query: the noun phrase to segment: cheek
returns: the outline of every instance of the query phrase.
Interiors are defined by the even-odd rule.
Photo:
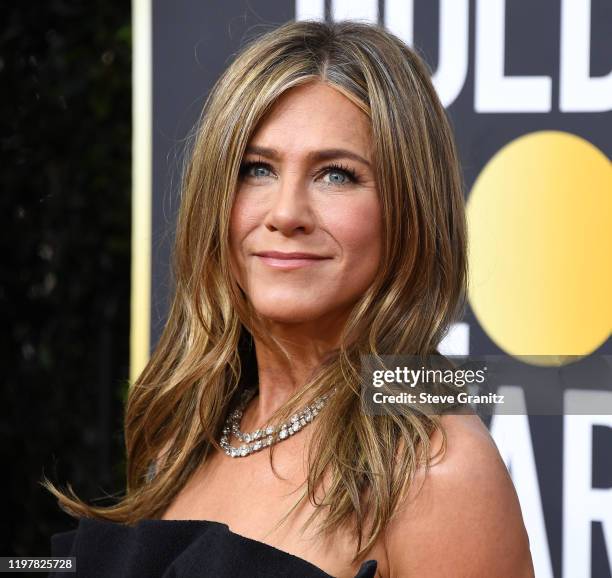
[[[248,207],[240,199],[235,200],[230,216],[229,231],[230,265],[235,278],[242,287],[243,283],[243,277],[245,264],[241,249],[243,240],[248,233],[250,220],[248,213]]]
[[[344,260],[354,264],[361,263],[361,268],[370,269],[379,263],[381,248],[381,236],[382,226],[380,205],[376,199],[347,205],[330,215],[330,229],[341,246]]]
[[[244,224],[246,216],[246,208],[244,203],[238,195],[233,203],[230,215],[229,229],[230,241],[230,245],[235,245],[241,238],[241,233],[244,229]]]
[[[254,205],[239,195],[235,200],[231,210],[229,226],[229,234],[230,246],[236,257],[240,256],[240,251],[242,242],[249,233],[256,225],[258,220],[257,209]]]

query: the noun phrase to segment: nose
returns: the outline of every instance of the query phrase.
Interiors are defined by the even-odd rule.
[[[270,204],[264,222],[269,231],[277,231],[289,236],[300,230],[304,233],[310,233],[314,227],[314,216],[308,191],[303,179],[296,171],[280,179],[278,184],[270,194]]]

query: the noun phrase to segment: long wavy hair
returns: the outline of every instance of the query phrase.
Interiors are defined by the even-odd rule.
[[[308,380],[271,419],[271,423],[283,422],[308,402],[338,386],[318,417],[308,449],[308,473],[300,496],[281,522],[307,497],[315,507],[303,528],[323,513],[318,532],[333,532],[349,524],[357,543],[354,561],[366,555],[400,506],[420,465],[430,468],[432,432],[441,429],[443,453],[447,441],[439,417],[407,409],[384,415],[369,415],[360,408],[360,355],[434,354],[451,324],[464,314],[467,281],[466,232],[463,180],[450,122],[430,80],[431,71],[415,51],[381,26],[352,21],[292,21],[250,40],[215,83],[192,134],[184,168],[173,258],[174,293],[166,325],[147,365],[129,389],[124,423],[127,458],[127,488],[116,505],[101,508],[84,503],[68,483],[68,491],[59,491],[46,477],[41,483],[58,498],[60,507],[74,517],[92,517],[132,525],[143,519],[160,517],[192,474],[212,450],[222,451],[217,440],[230,407],[241,389],[258,378],[253,339],[271,340],[230,271],[228,232],[229,219],[245,147],[259,123],[281,95],[291,87],[320,80],[341,92],[370,117],[375,175],[382,207],[383,249],[378,276],[354,306],[343,330],[340,346],[325,359]],[[322,501],[314,498],[325,474],[330,481]],[[163,452],[155,477],[146,476],[149,468]],[[281,343],[275,343],[278,351],[289,358]],[[271,466],[275,445],[269,446]]]

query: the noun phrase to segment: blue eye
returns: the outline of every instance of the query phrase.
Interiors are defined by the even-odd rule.
[[[347,167],[343,167],[342,165],[332,164],[324,168],[324,171],[328,174],[343,174],[346,180],[341,182],[335,181],[330,184],[335,184],[344,185],[347,181],[355,184],[359,180],[355,172]]]
[[[241,165],[240,170],[240,176],[248,176],[256,178],[261,177],[266,175],[258,174],[252,175],[254,174],[249,174],[251,168],[255,168],[256,170],[263,169],[264,171],[268,171],[272,168],[264,163],[256,162],[246,162]]]
[[[333,163],[324,167],[319,171],[321,175],[332,174],[342,174],[345,178],[344,182],[336,179],[327,184],[331,186],[342,186],[351,183],[359,183],[359,178],[354,170],[339,164]],[[251,168],[257,171],[272,171],[271,165],[267,163],[259,161],[248,161],[241,163],[239,174],[242,178],[247,177],[256,179],[260,178],[264,178],[270,175],[255,172],[251,172]]]

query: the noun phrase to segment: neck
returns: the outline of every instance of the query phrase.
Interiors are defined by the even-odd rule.
[[[269,419],[273,413],[285,404],[290,397],[305,385],[319,366],[339,345],[341,324],[338,319],[332,319],[329,315],[325,322],[320,320],[306,324],[285,324],[267,321],[265,335],[275,337],[289,353],[289,361],[278,351],[269,338],[265,340],[254,338],[258,370],[258,395],[248,404],[243,416],[242,431],[250,431],[269,424]]]

